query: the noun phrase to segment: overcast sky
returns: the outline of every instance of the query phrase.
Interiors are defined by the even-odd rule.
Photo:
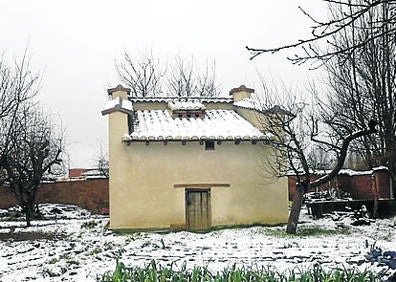
[[[286,54],[261,56],[251,62],[244,46],[259,47],[271,47],[309,36],[309,28],[312,23],[298,10],[299,4],[316,15],[322,16],[326,14],[320,0],[258,0],[254,1],[210,0],[193,1],[183,0],[154,1],[116,0],[108,1],[92,0],[34,0],[0,0],[0,53],[4,53],[6,58],[10,60],[21,57],[26,46],[31,57],[31,69],[43,73],[42,88],[39,98],[45,108],[61,117],[67,136],[67,150],[70,156],[70,167],[93,167],[101,145],[107,147],[107,117],[102,117],[100,111],[107,99],[106,90],[120,83],[115,71],[115,60],[121,56],[124,50],[135,56],[150,50],[157,57],[168,59],[178,56],[189,59],[193,57],[195,62],[215,61],[217,82],[223,91],[226,96],[231,88],[244,84],[249,87],[258,87],[258,71],[266,78],[273,80],[281,79],[286,83],[303,87],[307,77],[306,67],[292,66],[285,58]]]

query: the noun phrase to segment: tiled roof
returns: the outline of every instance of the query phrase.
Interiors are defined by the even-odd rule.
[[[174,140],[267,140],[270,138],[242,117],[232,110],[218,110],[207,110],[204,118],[173,118],[168,110],[139,110],[135,112],[135,119],[132,134],[123,137],[125,141],[142,141],[146,140],[151,141]]]
[[[168,102],[173,101],[179,99],[184,99],[180,97],[129,97],[130,102]],[[227,97],[190,97],[189,100],[198,100],[202,103],[232,103],[234,99]]]
[[[168,102],[168,105],[169,109],[174,110],[205,110],[206,108],[201,102],[200,100],[187,100],[179,99],[177,100],[173,100]]]
[[[265,105],[257,98],[254,97],[250,98],[246,98],[234,103],[234,106],[251,110],[266,114],[278,114],[293,115],[293,114],[285,110],[278,105],[275,105],[271,108],[266,108]]]
[[[116,98],[107,102],[106,103],[102,110],[102,115],[105,115],[111,113],[115,111],[120,111],[125,113],[130,114],[133,112],[133,107],[132,102],[123,99],[119,97]]]
[[[234,103],[234,105],[238,107],[254,110],[259,111],[259,112],[263,111],[263,106],[258,99],[248,98],[246,98]]]

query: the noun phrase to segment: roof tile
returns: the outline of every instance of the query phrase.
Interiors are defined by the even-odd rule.
[[[129,135],[132,141],[154,140],[158,141],[163,140],[204,140],[208,139],[221,140],[233,140],[237,139],[244,140],[268,140],[268,136],[263,133],[242,117],[232,110],[223,110],[217,109],[215,110],[207,110],[204,118],[173,118],[168,110],[139,110],[135,112],[134,131]]]

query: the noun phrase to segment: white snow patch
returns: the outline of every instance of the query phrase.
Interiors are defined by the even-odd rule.
[[[131,101],[120,98],[122,97],[117,97],[114,99],[106,102],[106,103],[102,109],[102,114],[104,115],[116,110],[122,111],[126,113],[132,113],[133,109],[133,106]]]
[[[235,111],[229,110],[207,110],[204,118],[173,118],[167,110],[140,110],[136,112],[137,120],[134,127],[134,131],[130,135],[133,140],[167,140],[165,139],[177,140],[221,139],[226,140],[243,139],[247,140],[260,139],[268,139],[261,131],[239,115]]]
[[[28,280],[49,281],[96,281],[105,271],[114,271],[117,256],[127,266],[147,266],[153,258],[159,265],[166,266],[181,267],[184,263],[189,270],[196,266],[204,266],[215,272],[231,266],[272,266],[280,270],[298,267],[308,267],[317,262],[326,269],[344,267],[348,268],[371,269],[378,272],[382,268],[364,261],[364,256],[369,250],[366,245],[366,241],[370,244],[375,243],[384,250],[395,250],[396,228],[395,218],[391,219],[378,220],[370,226],[355,227],[350,225],[348,221],[342,223],[352,231],[350,235],[317,236],[301,237],[268,235],[279,229],[284,230],[285,226],[277,227],[259,227],[226,229],[202,234],[183,231],[164,234],[143,232],[121,235],[106,229],[109,217],[91,215],[85,210],[69,205],[48,205],[40,207],[48,221],[32,221],[32,227],[24,228],[24,221],[0,221],[0,230],[10,235],[32,233],[50,234],[54,237],[22,241],[6,239],[0,240],[0,281],[24,281]],[[338,224],[329,217],[314,221],[303,209],[299,228],[314,226],[326,229],[336,229]],[[56,213],[58,217],[52,214],[57,209],[61,211]]]
[[[253,98],[256,96],[252,96],[251,98],[245,98],[239,101],[235,102],[234,101],[234,105],[240,107],[259,111],[263,111],[264,107],[263,106],[257,98]]]
[[[203,103],[202,103],[197,99],[186,99],[182,100],[176,99],[168,102],[168,105],[169,109],[174,110],[205,110],[206,108]]]

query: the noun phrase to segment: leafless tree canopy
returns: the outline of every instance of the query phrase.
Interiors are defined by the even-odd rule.
[[[313,63],[313,68],[323,66],[327,72],[328,76],[327,84],[328,88],[327,103],[318,103],[315,113],[321,113],[320,120],[312,118],[311,123],[311,139],[323,149],[335,152],[340,149],[336,159],[342,160],[346,154],[342,148],[351,144],[351,149],[363,159],[368,167],[381,164],[388,166],[393,180],[394,188],[396,178],[395,169],[396,159],[395,132],[396,126],[395,71],[396,17],[396,1],[388,0],[321,0],[328,4],[330,16],[327,20],[322,21],[315,18],[308,12],[300,8],[313,22],[312,34],[310,38],[302,39],[292,44],[273,48],[261,49],[246,47],[252,54],[252,59],[263,53],[274,53],[293,48],[296,52],[295,56],[289,58],[294,64],[302,64],[309,61]],[[315,185],[321,182],[310,183],[306,177],[300,181],[301,186]],[[323,140],[317,137],[327,131],[328,136]],[[340,136],[344,136],[340,146],[337,140]],[[297,189],[299,196],[304,192]],[[304,159],[300,154],[299,160]],[[324,123],[324,127],[317,122]],[[375,126],[378,121],[377,130]],[[379,134],[370,134],[375,132]]]
[[[296,53],[293,57],[287,58],[296,64],[302,64],[308,61],[322,62],[330,59],[336,55],[341,54],[352,55],[353,52],[365,49],[367,45],[374,40],[385,36],[394,37],[396,29],[396,1],[392,0],[321,0],[328,4],[329,10],[332,15],[329,19],[325,20],[316,19],[310,12],[301,7],[298,8],[308,17],[312,20],[313,24],[311,31],[311,37],[299,39],[297,42],[282,46],[265,48],[258,48],[246,47],[252,54],[251,59],[252,59],[264,53],[274,53],[289,49],[295,48],[301,51]],[[362,19],[373,14],[373,10],[384,9],[388,14],[387,18],[372,18],[372,25],[373,29],[368,37],[362,38],[348,45],[340,46],[334,41],[334,37],[347,32],[352,27],[363,30],[367,27],[360,25]],[[327,47],[323,50],[317,47],[322,45]]]
[[[117,71],[121,80],[128,85],[131,89],[131,93],[132,97],[148,97],[161,96],[163,89],[164,70],[162,70],[160,65],[158,61],[151,55],[143,57],[138,60],[132,59],[127,52],[124,52],[123,56],[120,62],[116,65]]]
[[[151,55],[138,58],[133,58],[126,51],[121,59],[116,66],[121,81],[131,88],[131,97],[156,97],[161,96],[194,97],[214,97],[218,96],[220,91],[215,80],[215,63],[211,66],[207,63],[203,72],[200,70],[193,60],[184,60],[180,57],[175,57],[174,61],[168,65],[156,59]]]
[[[327,100],[329,105],[326,109],[322,108],[323,117],[330,121],[334,131],[357,130],[364,127],[372,119],[378,121],[378,134],[365,136],[352,142],[351,150],[354,156],[363,161],[358,165],[365,169],[380,165],[384,165],[388,167],[394,183],[393,187],[395,192],[396,176],[395,170],[396,156],[396,109],[395,88],[396,68],[396,43],[394,31],[394,3],[390,2],[372,7],[352,24],[332,37],[332,47],[341,50],[350,50],[346,52],[340,52],[327,60],[323,61],[323,66],[327,73]],[[364,46],[354,49],[349,47],[356,45],[357,42],[365,42]],[[355,0],[356,4],[365,5],[367,1],[361,0]],[[334,12],[333,17],[338,18],[338,14]],[[374,34],[382,34],[376,38]]]
[[[219,90],[216,85],[215,78],[215,66],[213,65],[210,71],[207,64],[204,72],[199,72],[193,62],[189,63],[182,60],[179,56],[175,60],[175,65],[171,68],[170,72],[170,76],[168,78],[168,86],[169,92],[172,96],[185,97],[215,97],[219,95]]]
[[[15,123],[23,103],[33,98],[38,93],[39,87],[38,88],[40,76],[31,72],[29,68],[29,59],[27,58],[25,53],[20,63],[16,63],[11,67],[7,65],[3,57],[0,59],[0,139],[0,167],[4,164],[4,160],[10,150],[11,142],[11,138],[14,133],[15,128],[11,125]]]
[[[325,106],[298,99],[297,95],[290,92],[277,93],[264,84],[262,95],[260,103],[263,112],[259,116],[265,129],[273,138],[273,155],[269,157],[265,167],[272,169],[274,175],[285,176],[290,170],[297,178],[298,185],[290,215],[287,230],[288,233],[296,233],[296,230],[304,192],[311,187],[317,187],[327,182],[337,175],[343,164],[347,155],[348,148],[351,142],[358,139],[376,132],[376,122],[370,121],[366,126],[359,130],[355,131],[351,128],[344,127],[345,130],[337,130],[333,123],[333,119],[328,116],[324,117],[318,113]],[[320,179],[313,181],[312,176],[317,164],[314,152],[319,151],[329,155],[334,161],[330,172]]]
[[[25,53],[23,59],[12,67],[8,67],[3,59],[0,63],[1,68],[0,79],[1,83],[0,102],[1,113],[0,120],[0,184],[9,186],[26,215],[28,227],[32,218],[36,194],[43,177],[60,171],[62,163],[61,156],[63,149],[63,133],[58,131],[47,115],[42,111],[35,99],[39,89],[39,75],[32,73]]]
[[[358,145],[356,151],[360,151],[368,167],[381,164],[390,166],[393,162],[389,158],[393,153],[389,150],[394,148],[396,122],[395,117],[395,77],[396,73],[395,62],[395,39],[386,34],[379,38],[369,41],[362,52],[353,52],[351,56],[340,54],[333,59],[325,66],[329,76],[328,83],[330,91],[329,96],[332,112],[338,112],[338,123],[363,125],[371,117],[375,117],[379,122],[379,132],[377,136],[368,138]],[[379,20],[387,22],[389,10],[385,9],[372,9],[369,13],[360,19],[359,26],[365,29],[350,27],[349,32],[335,38],[335,42],[341,46],[348,46],[357,41],[366,41],[375,31],[375,22]]]

